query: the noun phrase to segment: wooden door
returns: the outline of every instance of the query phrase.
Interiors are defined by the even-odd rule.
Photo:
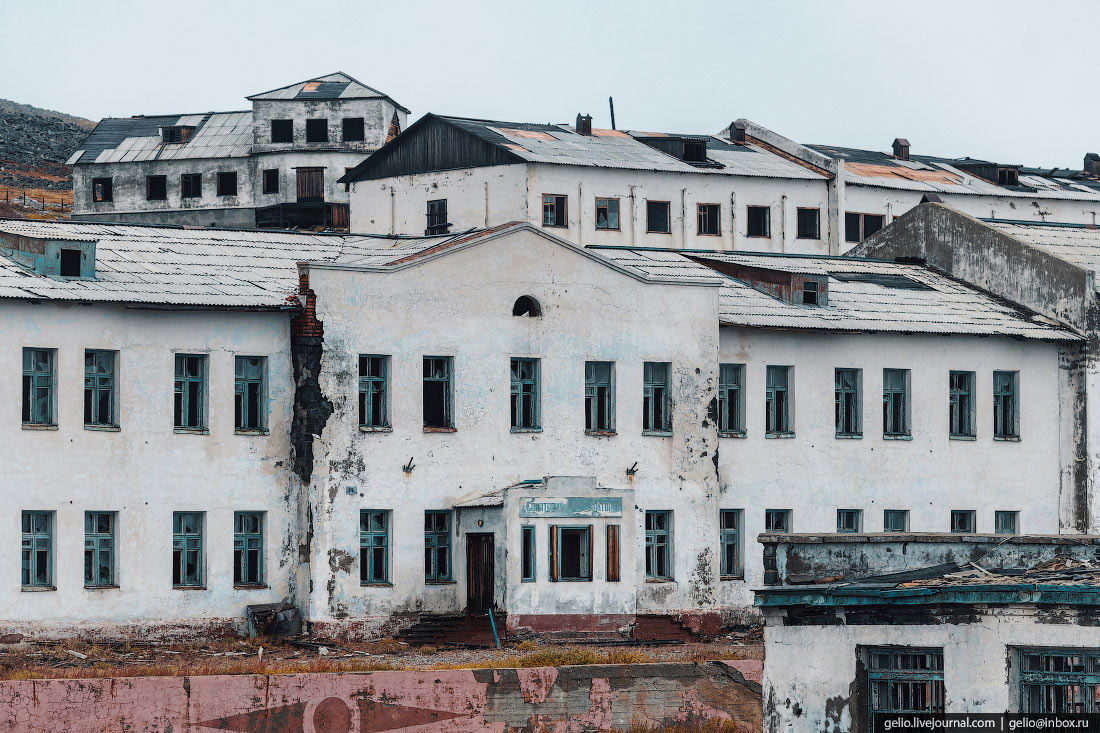
[[[296,168],[297,184],[297,202],[319,202],[324,201],[324,168],[316,167]]]
[[[494,605],[494,534],[467,534],[467,611],[473,613],[485,613]]]

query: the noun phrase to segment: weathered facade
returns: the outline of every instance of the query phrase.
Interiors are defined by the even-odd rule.
[[[86,220],[238,227],[309,227],[348,228],[348,192],[336,180],[403,129],[409,111],[384,94],[339,72],[248,97],[252,111],[199,113],[187,115],[149,116],[102,120],[69,160],[74,167],[74,220]]]

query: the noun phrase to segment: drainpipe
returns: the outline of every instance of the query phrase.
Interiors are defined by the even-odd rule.
[[[737,223],[736,208],[737,204],[736,193],[731,190],[730,197],[730,249],[734,251],[737,249]]]
[[[487,229],[490,225],[490,216],[489,193],[489,185],[487,180],[484,183],[485,208],[484,215],[484,225]]]
[[[686,233],[686,188],[681,188],[681,241],[680,248],[687,248]]]
[[[787,195],[782,195],[781,200],[780,223],[780,233],[781,237],[780,244],[780,251],[785,253],[787,250],[786,231],[787,217]]]
[[[576,240],[578,245],[583,246],[584,231],[583,222],[583,213],[584,209],[583,194],[583,184],[579,182],[578,184],[577,211],[577,216],[578,232]]]
[[[396,203],[395,190],[393,186],[390,186],[391,205],[390,208],[391,220],[390,235],[396,235]]]
[[[629,189],[630,212],[629,241],[631,246],[635,246],[635,230],[636,208],[636,201],[635,186],[630,184]]]

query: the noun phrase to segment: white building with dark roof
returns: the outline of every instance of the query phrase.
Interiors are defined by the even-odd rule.
[[[383,93],[338,72],[248,97],[253,109],[244,111],[102,119],[69,161],[74,167],[74,220],[247,227],[348,228],[348,190],[336,180],[403,129],[408,110]]]

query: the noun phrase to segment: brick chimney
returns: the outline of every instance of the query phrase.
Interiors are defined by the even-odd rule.
[[[578,114],[576,120],[575,130],[579,135],[592,136],[592,119],[591,115],[584,115]]]
[[[910,157],[910,144],[908,140],[904,138],[896,138],[893,142],[893,154],[896,159],[909,161]]]
[[[1085,155],[1084,160],[1083,169],[1086,174],[1100,177],[1100,155],[1093,153],[1089,153]]]

